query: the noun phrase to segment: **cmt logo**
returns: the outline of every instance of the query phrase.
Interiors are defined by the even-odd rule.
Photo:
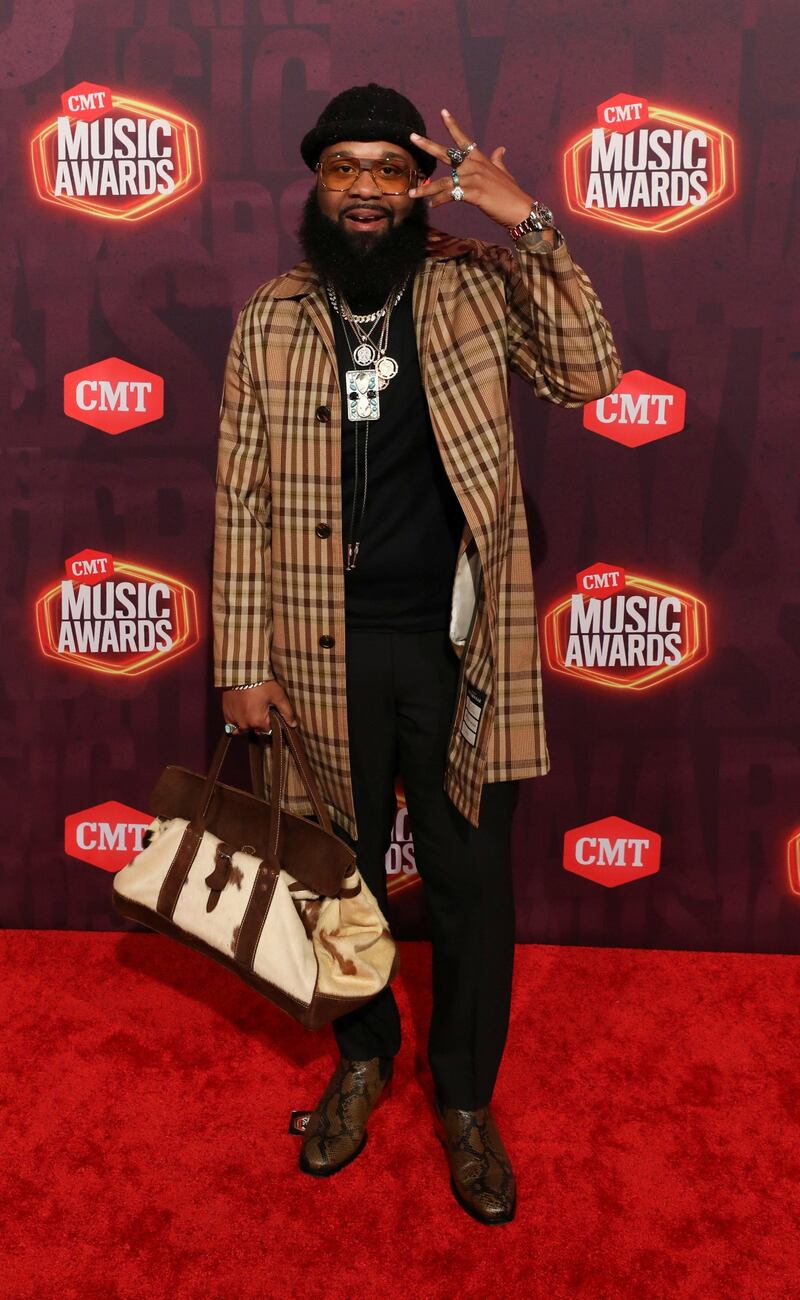
[[[195,591],[181,580],[103,552],[86,549],[65,560],[65,578],[43,590],[35,602],[36,631],[40,648],[45,656],[88,669],[114,675],[139,676],[192,649],[200,639]]]
[[[64,411],[66,415],[111,435],[116,435],[161,418],[164,411],[164,385],[161,377],[115,357],[110,358],[66,374],[64,378]]]
[[[563,863],[564,869],[606,887],[615,887],[657,873],[660,867],[661,839],[659,834],[616,816],[609,817],[566,831],[564,839]]]
[[[612,130],[624,134],[647,121],[649,116],[649,106],[647,100],[637,96],[621,93],[597,106],[596,114],[598,125],[605,130]]]
[[[82,82],[61,94],[62,113],[79,121],[91,122],[103,116],[112,108],[111,88],[88,82]]]
[[[414,848],[410,827],[407,808],[401,779],[397,776],[395,784],[395,793],[397,805],[391,841],[385,860],[388,894],[393,897],[412,886],[418,884],[420,879],[416,868]]]
[[[186,197],[203,183],[197,126],[174,111],[89,82],[80,82],[61,95],[61,113],[37,127],[31,141],[31,157],[35,190],[43,201],[101,218],[128,221],[138,221]]]
[[[637,447],[681,431],[685,420],[685,390],[641,371],[635,370],[625,373],[616,388],[609,394],[584,406],[583,425],[588,429],[628,447]]]
[[[111,577],[114,572],[114,560],[110,554],[86,549],[70,557],[65,563],[65,569],[68,577],[71,581],[87,585],[92,585],[103,581]]]
[[[153,817],[116,801],[109,801],[66,816],[64,824],[64,848],[68,855],[110,872],[116,872],[126,865],[142,850],[144,834],[153,821]]]
[[[564,154],[564,182],[569,209],[588,217],[642,232],[667,233],[713,211],[735,195],[734,139],[722,128],[675,109],[654,104],[639,96],[621,92],[596,107],[596,125],[582,131],[568,145]]]
[[[576,590],[565,595],[548,610],[544,619],[544,644],[548,664],[556,671],[605,686],[637,690],[649,689],[701,662],[708,654],[708,623],[706,606],[699,597],[657,580],[625,571],[621,566],[598,562],[576,574]]]

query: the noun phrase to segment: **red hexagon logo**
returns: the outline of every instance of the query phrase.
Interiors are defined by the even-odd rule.
[[[627,93],[614,96],[598,105],[596,123],[573,138],[564,151],[564,181],[568,208],[586,217],[642,232],[666,233],[707,215],[730,199],[736,191],[734,138],[722,128],[685,112],[653,103]],[[637,121],[637,114],[647,114]]]
[[[609,888],[614,887],[655,874],[660,870],[661,837],[658,833],[616,816],[609,817],[566,831],[564,838],[563,865],[566,870]]]
[[[112,106],[111,92],[109,87],[83,81],[61,94],[62,113],[80,121],[90,122],[104,116]]]
[[[621,92],[597,106],[597,121],[600,128],[624,133],[642,125],[649,119],[649,107],[646,99]]]
[[[111,435],[123,433],[163,417],[164,407],[164,385],[162,377],[133,365],[117,357],[111,357],[64,375],[64,413],[71,417]]]
[[[625,571],[619,566],[598,562],[588,568],[581,571],[576,575],[577,590],[585,595],[598,597],[602,599],[612,595],[624,588],[625,584]]]
[[[112,800],[69,815],[64,820],[64,848],[68,855],[115,874],[130,862],[142,849],[145,829],[153,822],[153,816],[139,811],[117,801]]]
[[[583,426],[626,447],[638,447],[681,431],[685,423],[686,392],[683,388],[638,370],[626,371],[616,388],[609,394],[586,405],[583,414]]]
[[[65,575],[70,581],[86,585],[94,585],[107,580],[113,576],[115,569],[113,555],[87,548],[69,557],[65,562]]]
[[[81,83],[67,94],[78,110],[68,109],[36,128],[30,144],[34,183],[38,196],[44,201],[101,218],[128,221],[138,221],[188,196],[203,182],[199,138],[197,126],[173,110],[89,83]],[[86,105],[77,93],[80,86],[90,85],[95,97],[104,90],[110,103],[102,112],[95,112],[101,101],[88,95]]]

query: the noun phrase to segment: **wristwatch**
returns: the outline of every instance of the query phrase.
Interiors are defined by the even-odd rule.
[[[508,227],[511,238],[516,239],[523,234],[548,228],[552,228],[554,224],[553,214],[550,208],[538,201],[534,201],[531,211],[523,221],[512,227]]]

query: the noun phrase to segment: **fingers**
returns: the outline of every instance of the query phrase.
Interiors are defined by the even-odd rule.
[[[492,153],[490,157],[491,162],[502,170],[508,175],[510,175],[510,173],[504,162],[504,156],[507,149],[503,146],[498,146]]]
[[[410,137],[415,143],[419,147],[436,157],[442,161],[449,163],[446,148],[432,140],[415,132],[411,132]]]
[[[448,177],[446,178],[440,178],[435,181],[429,183],[425,188],[423,197],[429,199],[438,193],[451,190],[453,186],[452,178]],[[412,195],[417,194],[417,190],[413,189],[408,192]]]
[[[471,200],[480,186],[476,186],[481,174],[479,166],[467,159],[457,167],[459,183],[465,191],[470,187],[469,197]],[[449,174],[446,176],[437,178],[426,186],[422,198],[431,199],[440,194],[449,199],[454,186],[453,177]],[[407,192],[413,196],[420,191],[413,189]],[[448,167],[452,166],[448,159]]]
[[[276,707],[281,717],[287,725],[296,728],[299,724],[299,720],[287,695],[276,681],[273,679],[261,685],[245,691],[226,691],[223,696],[223,713],[225,721],[234,723],[242,730],[252,729],[258,734],[269,734],[271,730],[269,711],[270,706]]]
[[[275,687],[273,693],[275,697],[268,702],[277,707],[281,716],[288,725],[294,727],[298,726],[298,721],[291,704],[288,698],[280,687]]]
[[[463,192],[463,200],[477,205],[484,190],[480,172],[476,169],[464,175],[465,163],[458,167],[459,184]],[[425,198],[429,199],[431,208],[452,201],[454,182],[451,176],[439,179],[426,189]]]
[[[471,143],[470,139],[447,109],[443,108],[441,114],[444,122],[458,147],[462,148]]]

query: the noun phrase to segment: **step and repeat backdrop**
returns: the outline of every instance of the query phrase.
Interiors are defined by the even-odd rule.
[[[778,3],[590,6],[443,0],[432,6],[256,0],[19,0],[7,8],[0,43],[7,237],[3,245],[10,418],[3,427],[3,840],[0,893],[5,927],[125,928],[110,906],[111,877],[141,846],[151,788],[167,762],[205,771],[223,719],[212,676],[209,600],[217,426],[224,360],[236,312],[257,285],[301,259],[294,231],[312,179],[298,152],[299,139],[338,90],[373,79],[402,91],[418,105],[436,139],[444,103],[487,152],[502,142],[514,178],[552,207],[575,260],[589,272],[615,333],[625,372],[616,392],[581,409],[556,409],[512,376],[515,435],[526,492],[542,644],[550,774],[524,782],[513,829],[520,940],[557,943],[794,952],[800,950],[800,801],[798,794],[800,595],[798,580],[797,336],[792,333],[795,8]],[[413,833],[398,778],[396,827],[386,861],[394,927],[401,937],[426,934],[423,891],[415,870]],[[507,235],[469,204],[433,209],[433,225],[511,246]]]

